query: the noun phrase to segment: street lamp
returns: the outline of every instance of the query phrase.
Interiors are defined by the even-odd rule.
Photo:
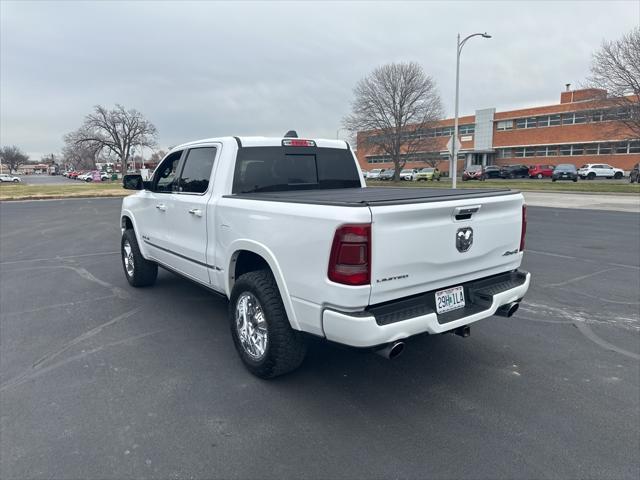
[[[454,135],[452,141],[452,166],[451,171],[452,175],[452,188],[456,189],[457,181],[457,162],[458,150],[457,146],[458,142],[458,117],[459,95],[459,78],[460,56],[463,47],[468,40],[473,37],[478,36],[485,38],[491,38],[491,36],[485,32],[483,33],[475,33],[466,37],[460,42],[460,34],[457,35],[457,47],[456,70],[455,110],[454,129]]]

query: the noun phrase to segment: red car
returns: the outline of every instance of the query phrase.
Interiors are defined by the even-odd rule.
[[[551,178],[555,167],[551,165],[531,165],[529,168],[529,178],[536,178],[540,179],[546,177]]]
[[[474,180],[478,180],[482,181],[485,179],[484,172],[482,165],[469,165],[463,172],[462,177],[462,181]]]

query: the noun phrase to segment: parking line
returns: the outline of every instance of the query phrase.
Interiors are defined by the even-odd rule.
[[[111,255],[120,253],[118,250],[113,252],[104,252],[84,254],[75,255],[67,256],[60,256],[49,258],[26,259],[20,260],[0,262],[0,265],[5,265],[23,263],[31,262],[48,261],[60,260],[78,258],[96,256]]]
[[[640,267],[632,265],[619,264],[617,263],[603,262],[571,256],[546,252],[537,251],[533,250],[526,249],[525,252],[528,253],[543,255],[548,256],[573,260],[580,260],[581,262],[594,263],[616,267],[633,269],[640,270]]]

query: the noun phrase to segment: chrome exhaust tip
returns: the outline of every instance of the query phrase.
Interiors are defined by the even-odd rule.
[[[499,307],[497,311],[496,310],[496,315],[507,317],[512,317],[516,312],[519,308],[519,302],[512,302]]]
[[[392,342],[374,350],[375,353],[381,356],[390,360],[394,359],[401,355],[404,350],[405,344],[401,341],[395,341],[397,342]]]

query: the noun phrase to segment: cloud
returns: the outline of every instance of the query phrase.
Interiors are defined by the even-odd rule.
[[[491,40],[474,39],[465,46],[461,66],[461,113],[472,113],[476,108],[495,107],[499,110],[555,102],[567,81],[576,85],[587,76],[591,53],[604,39],[615,39],[638,23],[638,2],[321,2],[4,2],[0,3],[0,142],[18,145],[36,158],[43,153],[60,151],[63,134],[77,127],[93,105],[121,103],[144,113],[159,129],[159,144],[165,146],[218,135],[280,135],[292,128],[311,137],[334,137],[344,115],[348,112],[354,83],[377,66],[387,62],[417,60],[437,82],[448,114],[453,112],[456,32],[488,31],[494,36]]]

